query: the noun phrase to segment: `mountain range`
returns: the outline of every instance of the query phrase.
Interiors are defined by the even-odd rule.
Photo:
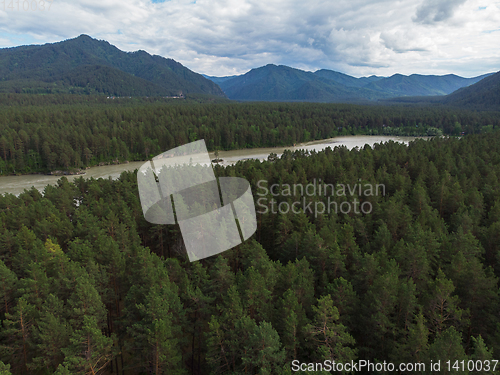
[[[219,85],[229,98],[234,100],[269,101],[292,101],[357,102],[407,96],[424,96],[447,95],[461,88],[469,86],[490,75],[488,74],[472,78],[464,78],[452,74],[440,76],[415,74],[408,76],[397,74],[390,77],[383,77],[375,76],[356,78],[342,73],[324,69],[314,72],[309,72],[285,66],[269,64],[265,66],[251,70],[243,75],[227,77],[216,77],[204,76]]]
[[[441,76],[412,74],[408,76],[396,74],[389,77],[373,76],[357,78],[338,72],[326,69],[310,72],[281,65],[270,64],[251,70],[245,74],[225,77],[205,76],[192,71],[172,59],[150,54],[144,51],[124,52],[106,41],[94,39],[85,34],[76,38],[50,44],[13,47],[0,49],[0,92],[101,94],[113,96],[177,96],[192,94],[202,94],[242,101],[295,101],[373,103],[439,103],[479,109],[491,109],[500,110],[500,74],[487,74],[472,78],[465,78],[450,74]]]
[[[144,51],[124,52],[107,42],[94,39],[86,35],[80,35],[79,37],[52,44],[24,46],[0,49],[0,92],[59,93],[104,94],[118,96],[177,96],[181,94],[198,93],[226,97],[218,85],[171,59],[149,54]]]

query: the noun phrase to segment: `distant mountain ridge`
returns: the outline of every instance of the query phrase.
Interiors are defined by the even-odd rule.
[[[360,88],[372,82],[375,82],[384,79],[385,77],[374,76],[357,78],[350,76],[346,74],[330,70],[325,69],[321,69],[313,73],[317,76],[331,80],[349,87],[355,87]]]
[[[354,101],[367,101],[387,97],[383,94],[375,91],[358,87],[354,84],[348,86],[339,82],[343,77],[331,77],[326,74],[318,74],[284,66],[268,65],[254,69],[243,75],[220,81],[219,85],[230,99],[239,100],[290,101],[306,101],[329,102]],[[352,80],[357,79],[351,76]]]
[[[488,75],[481,80],[469,86],[461,88],[448,95],[442,96],[413,96],[393,98],[382,100],[381,103],[392,104],[443,105],[481,111],[500,111],[500,72]]]
[[[229,79],[237,77],[237,75],[220,77],[210,76],[203,74],[201,75],[206,78],[219,85],[221,83]]]
[[[390,94],[395,97],[402,96],[420,96],[447,95],[459,89],[474,84],[491,74],[487,74],[472,78],[465,78],[452,74],[440,76],[432,75],[424,75],[414,74],[407,76],[399,74],[394,75],[368,84],[363,87]]]
[[[253,69],[243,75],[228,77],[206,77],[218,83],[229,99],[237,100],[270,101],[291,101],[360,102],[406,96],[422,96],[447,95],[459,89],[473,84],[490,75],[488,74],[472,78],[465,78],[450,74],[442,76],[413,74],[409,76],[398,74],[388,77],[375,76],[356,78],[342,73],[324,69],[312,73],[282,65],[269,64],[262,67]]]
[[[500,111],[500,72],[497,72],[470,86],[462,88],[443,98],[442,101],[445,104],[482,110],[493,110]]]
[[[124,52],[107,42],[94,39],[86,35],[80,35],[79,37],[52,44],[24,46],[0,49],[0,92],[58,92],[99,93],[123,96],[173,95],[195,93],[209,94],[224,97],[225,95],[217,84],[192,71],[173,60],[150,54],[144,51]]]
[[[357,78],[338,72],[326,69],[310,72],[281,65],[269,64],[238,76],[216,77],[201,75],[190,70],[174,60],[150,54],[144,51],[125,52],[105,41],[93,39],[85,34],[76,38],[50,44],[13,47],[0,49],[0,92],[103,94],[114,96],[177,96],[181,94],[206,94],[235,100],[252,101],[295,101],[373,103],[379,102],[434,103],[446,103],[482,108],[497,108],[499,96],[498,75],[487,74],[472,78],[465,78],[450,74],[441,76],[413,74],[409,76],[398,74],[388,77],[373,76]]]

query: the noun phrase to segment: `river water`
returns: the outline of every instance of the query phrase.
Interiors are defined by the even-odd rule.
[[[358,136],[345,136],[310,142],[300,144],[290,147],[260,148],[225,151],[219,151],[219,158],[223,159],[222,165],[230,165],[235,163],[240,160],[253,159],[266,160],[270,153],[275,153],[280,156],[285,149],[294,150],[302,149],[320,151],[328,147],[345,146],[349,149],[357,147],[362,148],[367,144],[373,147],[374,144],[386,142],[390,140],[406,144],[418,138],[429,138],[427,137],[409,137],[387,136],[369,136],[362,135]],[[33,185],[36,189],[43,192],[46,185],[56,185],[57,181],[62,177],[55,176],[32,174],[34,175],[10,176],[4,176],[0,177],[0,194],[8,193],[18,195],[26,189],[30,189]],[[90,178],[108,178],[117,179],[123,171],[133,171],[141,166],[145,161],[123,164],[94,167],[88,169],[84,175],[65,176],[70,182],[79,177]],[[210,158],[215,159],[214,153],[210,153]]]

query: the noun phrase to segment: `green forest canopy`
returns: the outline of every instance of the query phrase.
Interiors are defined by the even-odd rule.
[[[264,162],[248,160],[226,168],[215,166],[217,176],[240,176],[249,180],[255,193],[259,179],[272,184],[306,184],[318,178],[327,183],[355,184],[359,181],[386,185],[386,195],[356,198],[372,202],[373,212],[367,215],[258,214],[258,228],[251,240],[219,255],[192,263],[188,262],[178,227],[149,224],[144,220],[139,200],[135,173],[123,173],[117,181],[77,179],[73,185],[63,177],[56,187],[47,186],[42,195],[35,188],[18,196],[0,196],[0,318],[2,322],[0,349],[0,374],[85,374],[90,373],[127,374],[290,374],[291,361],[311,362],[329,359],[428,363],[432,360],[493,360],[500,351],[499,281],[500,269],[500,131],[457,138],[437,138],[428,141],[418,140],[407,146],[393,142],[351,151],[342,146],[309,155],[300,151],[283,153],[283,157]],[[275,104],[262,107],[222,106],[211,109],[229,112],[275,108],[277,117],[291,106]],[[203,113],[205,107],[168,109],[197,122],[196,110]],[[299,106],[303,112],[347,108],[354,119],[355,107]],[[84,119],[83,110],[70,116]],[[282,202],[295,197],[274,197]],[[316,201],[326,197],[307,197]]]
[[[199,139],[205,139],[209,150],[221,149],[226,150],[245,148],[283,146],[342,135],[358,134],[413,135],[449,135],[474,134],[492,130],[500,125],[500,118],[496,112],[484,112],[462,111],[445,107],[389,106],[365,106],[342,104],[293,103],[195,103],[214,99],[195,96],[187,99],[127,98],[108,99],[102,96],[50,95],[43,96],[9,94],[0,97],[0,175],[17,174],[76,169],[101,163],[144,160],[174,147]]]

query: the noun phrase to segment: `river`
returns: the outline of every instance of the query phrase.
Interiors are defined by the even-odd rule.
[[[302,149],[320,151],[328,147],[345,146],[349,149],[357,147],[362,148],[367,144],[373,147],[374,144],[392,140],[396,142],[407,144],[411,141],[420,138],[428,139],[426,137],[373,136],[360,135],[358,136],[344,136],[298,144],[298,145],[290,147],[263,148],[245,149],[219,152],[219,158],[223,159],[222,165],[230,165],[235,163],[240,160],[251,159],[266,160],[270,153],[275,153],[280,156],[285,149],[294,150]],[[0,177],[0,194],[8,193],[18,195],[26,189],[30,189],[33,186],[40,191],[44,190],[45,186],[50,185],[55,185],[61,177],[48,175],[32,174],[33,175],[11,176],[4,176]],[[133,171],[141,166],[145,161],[123,164],[94,167],[88,169],[84,175],[66,176],[69,181],[73,181],[76,178],[82,177],[87,178],[108,178],[117,179],[123,171]],[[210,155],[211,160],[215,158],[213,151]]]

